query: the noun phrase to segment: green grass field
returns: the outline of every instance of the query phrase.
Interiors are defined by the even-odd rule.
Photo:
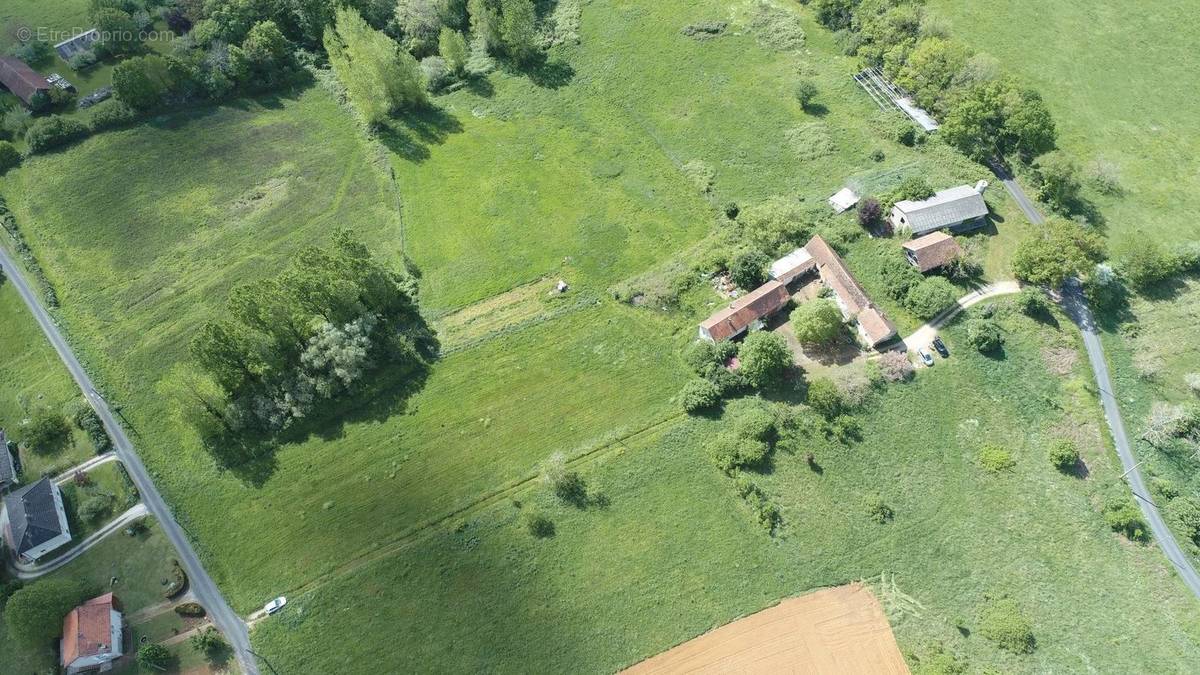
[[[1194,240],[1200,233],[1193,214],[1200,208],[1200,177],[1195,170],[1194,158],[1200,151],[1200,117],[1194,114],[1194,93],[1200,86],[1199,58],[1193,45],[1200,33],[1192,2],[1169,0],[1148,5],[1110,0],[1095,2],[1071,0],[1048,3],[1026,0],[980,5],[952,0],[933,0],[929,4],[936,14],[951,19],[952,33],[1000,60],[1004,68],[1023,77],[1043,94],[1058,122],[1060,144],[1085,167],[1099,160],[1115,165],[1126,194],[1116,198],[1089,193],[1101,208],[1118,251],[1134,245],[1142,234],[1166,241]]]
[[[1086,670],[1089,665],[1128,673],[1176,669],[1200,655],[1200,611],[1156,549],[1127,543],[1107,529],[1092,501],[1117,483],[1118,465],[1101,442],[1094,399],[1085,391],[1086,362],[1076,362],[1064,379],[1047,374],[1041,349],[1052,344],[1074,352],[1078,338],[1071,325],[1040,329],[1020,315],[1004,315],[1010,341],[1001,360],[969,353],[957,326],[946,337],[954,354],[907,385],[895,386],[860,414],[865,438],[850,449],[813,437],[803,449],[814,451],[822,473],[807,468],[801,451],[776,454],[770,471],[756,479],[783,508],[784,529],[774,541],[761,532],[727,480],[711,464],[702,447],[720,423],[694,419],[630,443],[621,451],[602,455],[582,469],[590,487],[610,497],[608,508],[583,510],[557,504],[537,487],[421,538],[393,557],[350,574],[310,594],[291,598],[288,610],[255,630],[257,648],[279,668],[343,671],[368,662],[376,669],[407,671],[435,662],[446,669],[498,672],[610,672],[735,618],[815,587],[871,578],[889,613],[903,651],[920,657],[940,645],[970,661],[971,672],[1033,672]],[[1003,591],[1015,597],[1033,621],[1039,649],[1027,658],[1007,655],[976,634],[965,636],[955,626],[974,631],[977,606],[987,591]],[[1090,475],[1086,480],[1059,474],[1044,456],[1045,442],[1077,430]],[[1014,451],[1016,468],[993,477],[974,458],[982,442],[999,442]],[[519,513],[540,507],[556,522],[556,536],[538,541],[525,532]],[[860,500],[877,491],[896,511],[894,522],[879,526],[867,519]],[[385,634],[408,648],[399,650],[356,637]]]
[[[556,47],[542,76],[497,72],[482,86],[436,98],[440,111],[397,122],[382,151],[364,141],[348,113],[320,88],[164,117],[29,161],[0,185],[62,301],[61,317],[85,363],[126,418],[138,449],[233,606],[245,612],[284,592],[294,605],[256,630],[255,645],[281,672],[411,670],[434,662],[448,670],[608,671],[814,586],[888,574],[880,587],[904,650],[918,657],[942,643],[983,671],[1083,670],[1093,663],[1128,672],[1176,667],[1197,657],[1200,617],[1156,550],[1122,541],[1104,526],[1095,503],[1120,484],[1078,363],[1051,377],[1045,347],[1079,358],[1072,327],[1043,328],[1009,315],[1010,345],[999,361],[967,353],[958,328],[948,338],[955,355],[907,386],[895,387],[860,414],[865,439],[850,449],[811,439],[825,473],[812,474],[798,455],[781,454],[761,483],[784,510],[785,526],[779,539],[768,539],[701,448],[720,422],[682,419],[672,399],[687,375],[675,354],[695,333],[692,312],[657,313],[602,300],[608,287],[679,253],[720,225],[717,205],[785,196],[816,205],[848,181],[879,192],[916,173],[940,187],[979,180],[983,170],[935,142],[907,149],[880,134],[877,108],[849,77],[855,64],[803,13],[806,47],[793,53],[763,47],[775,32],[750,29],[745,2],[586,3],[579,46]],[[159,391],[163,378],[234,284],[276,273],[289,253],[325,241],[335,227],[349,227],[381,257],[398,265],[403,251],[421,268],[423,309],[453,336],[422,391],[401,406],[384,401],[357,409],[249,471],[220,471]],[[1032,616],[1040,647],[1031,657],[1008,657],[978,637],[966,637],[984,591],[1013,593]],[[588,486],[608,497],[609,506],[577,510],[552,504],[531,486],[538,462],[557,450],[582,459]],[[998,232],[983,245],[989,276],[1003,276],[1012,244],[1027,228],[1002,190],[991,190]],[[1080,438],[1092,474],[1085,480],[1061,476],[1044,459],[1044,443],[1056,434]],[[984,438],[1010,445],[1018,464],[1010,474],[989,477],[973,458]],[[557,536],[534,542],[517,520],[532,503],[552,514]],[[867,492],[881,492],[898,514],[889,526],[870,525],[859,504]],[[820,109],[805,114],[790,93],[801,74],[818,82]],[[680,33],[689,22],[733,20],[724,35],[701,42]],[[700,161],[713,171],[712,189],[703,195],[681,169]],[[522,285],[545,276],[569,280],[572,294],[550,301],[544,285]],[[864,266],[878,243],[863,239],[849,247],[850,268]],[[403,207],[400,219],[389,173],[394,171]],[[862,282],[878,296],[879,280],[860,271]]]
[[[33,412],[43,408],[59,410],[81,395],[67,371],[11,284],[3,283],[0,287],[0,351],[4,356],[0,361],[0,428],[5,429],[10,440],[15,442],[21,439],[20,426]],[[22,452],[23,478],[28,482],[47,474],[54,474],[88,459],[95,451],[84,433],[73,428],[70,442],[56,452],[45,454]]]
[[[145,521],[149,526],[147,531],[134,537],[119,533],[106,538],[83,556],[45,578],[70,578],[79,580],[97,594],[113,591],[122,603],[127,616],[165,600],[163,580],[169,576],[174,549],[152,519]],[[47,650],[43,652],[9,641],[4,623],[0,620],[0,647],[5,672],[17,674],[43,672],[55,663],[55,654]]]

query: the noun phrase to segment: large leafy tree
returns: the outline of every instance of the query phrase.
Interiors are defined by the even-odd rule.
[[[400,110],[426,105],[427,96],[418,63],[409,53],[401,49],[393,39],[369,26],[357,11],[344,7],[337,10],[334,27],[326,30],[324,44],[332,66],[357,110],[370,125],[381,125],[390,115]]]
[[[835,341],[843,332],[843,318],[839,309],[833,301],[826,299],[817,299],[803,304],[793,311],[790,317],[796,337],[802,344],[829,344]]]
[[[538,53],[537,44],[536,13],[532,0],[502,0],[502,6],[500,30],[506,52],[519,63],[527,63]]]
[[[1053,218],[1047,222],[1043,229],[1020,242],[1013,256],[1012,265],[1014,274],[1021,280],[1040,285],[1056,288],[1069,278],[1083,275],[1093,268],[1095,264],[1104,258],[1105,250],[1104,242],[1099,235],[1074,222],[1059,218]]]
[[[79,581],[67,578],[40,580],[16,591],[8,600],[4,608],[4,618],[9,635],[28,645],[40,645],[61,634],[63,617],[85,598],[85,590]]]
[[[741,366],[740,372],[752,386],[762,388],[774,384],[792,364],[792,355],[783,337],[775,333],[764,331],[759,331],[748,336],[739,351]]]
[[[933,37],[920,41],[909,55],[905,65],[901,70],[896,79],[897,84],[912,92],[919,104],[929,109],[940,109],[943,98],[950,89],[955,77],[961,72],[971,55],[971,51],[960,42]]]

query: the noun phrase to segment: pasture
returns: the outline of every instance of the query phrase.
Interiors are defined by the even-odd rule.
[[[941,647],[969,663],[972,671],[1031,672],[1086,669],[1089,663],[1129,673],[1178,668],[1200,656],[1200,611],[1155,547],[1131,544],[1109,531],[1093,503],[1106,490],[1119,489],[1119,466],[1102,442],[1095,399],[1086,390],[1086,362],[1069,363],[1064,377],[1048,373],[1043,349],[1049,344],[1076,350],[1078,335],[1062,316],[1060,327],[1040,326],[1011,310],[1000,310],[1009,341],[1000,359],[970,353],[960,324],[946,334],[953,355],[908,384],[891,386],[857,413],[864,430],[862,442],[845,448],[816,435],[790,452],[777,450],[769,469],[754,478],[783,509],[783,528],[774,540],[761,530],[727,478],[714,468],[703,446],[722,423],[695,417],[628,442],[618,451],[599,454],[579,465],[589,489],[608,496],[607,507],[582,509],[560,504],[538,486],[422,534],[396,553],[291,599],[289,609],[255,629],[256,649],[280,668],[355,671],[357,665],[403,672],[434,662],[448,669],[499,672],[602,672],[620,669],[711,629],[817,587],[866,578],[880,597],[904,654],[925,659]],[[985,592],[1004,592],[1016,599],[1033,623],[1038,647],[1029,657],[1004,653],[976,633],[977,610]],[[1045,443],[1058,435],[1077,438],[1090,473],[1086,479],[1058,473],[1045,457]],[[1017,462],[1010,471],[993,476],[976,462],[981,442],[1006,444]],[[546,512],[555,523],[555,536],[538,540],[526,532],[521,515],[532,508]],[[861,500],[877,492],[895,511],[894,521],[882,526],[868,520]],[[820,472],[805,465],[804,451],[814,452]],[[391,641],[362,641],[359,636],[386,634]]]
[[[952,33],[1000,60],[1003,67],[1024,78],[1042,93],[1059,124],[1059,144],[1077,159],[1086,174],[1097,162],[1109,164],[1125,194],[1108,196],[1089,189],[1088,195],[1101,208],[1116,252],[1135,245],[1141,235],[1171,242],[1200,238],[1194,215],[1200,208],[1200,175],[1195,170],[1194,159],[1200,152],[1200,118],[1195,113],[1195,93],[1200,87],[1199,57],[1194,46],[1200,32],[1192,2],[1171,0],[1149,4],[1105,0],[1094,2],[1071,0],[1049,3],[1027,0],[979,5],[951,0],[933,0],[928,6],[936,14],[950,19]]]
[[[1044,345],[1077,355],[1076,333],[1004,314],[1011,338],[1001,359],[967,353],[959,327],[950,330],[951,360],[873,399],[859,415],[864,438],[849,448],[810,438],[823,472],[813,473],[798,454],[781,453],[758,482],[781,505],[785,526],[776,540],[766,536],[702,447],[721,422],[683,418],[672,398],[688,375],[675,354],[695,333],[692,313],[640,310],[605,299],[606,288],[684,251],[720,225],[719,206],[783,196],[817,207],[847,180],[878,193],[917,173],[939,187],[977,181],[983,170],[934,141],[907,148],[888,137],[878,110],[849,77],[853,64],[805,12],[787,3],[766,23],[748,18],[756,4],[670,1],[588,3],[583,8],[580,45],[560,45],[534,76],[501,70],[476,87],[437,97],[437,111],[398,119],[378,145],[366,141],[350,116],[321,87],[170,115],[29,161],[0,185],[63,303],[59,314],[108,399],[119,403],[139,451],[234,608],[245,612],[284,592],[295,604],[255,630],[255,646],[283,672],[409,670],[434,662],[448,670],[611,671],[812,587],[876,577],[902,649],[918,657],[942,645],[978,666],[1021,671],[1081,669],[1091,660],[1134,672],[1196,659],[1198,613],[1155,549],[1123,542],[1106,527],[1093,502],[1120,483],[1079,364],[1048,375]],[[289,253],[326,240],[335,227],[349,227],[378,257],[399,265],[406,254],[421,273],[423,309],[448,332],[447,350],[415,397],[341,409],[333,420],[255,464],[220,471],[164,392],[163,381],[202,322],[218,314],[231,286],[276,273]],[[970,632],[983,592],[1012,593],[1034,618],[1040,649],[1030,658],[1006,655]],[[536,465],[556,451],[577,463],[597,500],[584,509],[559,505],[535,488]],[[1011,245],[1027,227],[1002,190],[991,190],[998,234],[982,244],[989,276],[1003,275]],[[1062,434],[1079,440],[1092,476],[1084,480],[1056,473],[1044,456],[1045,441]],[[1008,444],[1018,463],[1007,475],[987,476],[974,459],[984,437]],[[847,263],[878,298],[880,281],[863,270],[878,242],[850,242]],[[556,536],[535,541],[521,524],[522,512],[544,509],[555,522]],[[876,526],[862,514],[861,500],[875,492],[896,509],[895,522]],[[791,93],[800,75],[819,84],[818,106],[803,112]],[[731,21],[724,33],[703,41],[682,33],[688,23]],[[781,48],[772,36],[800,27],[808,40]],[[561,276],[573,285],[567,296],[551,299],[545,284]],[[1137,643],[1128,638],[1127,620],[1140,627]]]

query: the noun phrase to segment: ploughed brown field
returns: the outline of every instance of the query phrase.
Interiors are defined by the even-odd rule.
[[[628,675],[661,675],[679,673],[750,673],[908,674],[909,670],[899,650],[881,605],[866,586],[857,583],[821,590],[801,597],[788,599],[775,606],[716,629],[642,662],[623,672]]]

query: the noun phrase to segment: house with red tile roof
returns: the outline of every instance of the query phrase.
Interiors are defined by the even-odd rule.
[[[61,664],[67,674],[71,675],[91,669],[111,670],[112,662],[123,656],[123,618],[116,598],[111,592],[87,601],[73,609],[64,619],[61,646]]]
[[[699,337],[710,342],[719,342],[731,339],[749,330],[764,319],[783,308],[788,302],[790,298],[786,285],[776,280],[772,280],[736,300],[728,306],[715,313],[699,325]]]
[[[897,335],[897,329],[881,310],[875,306],[865,290],[849,271],[841,257],[819,236],[814,236],[805,247],[816,264],[817,270],[823,283],[832,290],[837,304],[846,318],[856,322],[859,334],[870,347],[876,347]]]

